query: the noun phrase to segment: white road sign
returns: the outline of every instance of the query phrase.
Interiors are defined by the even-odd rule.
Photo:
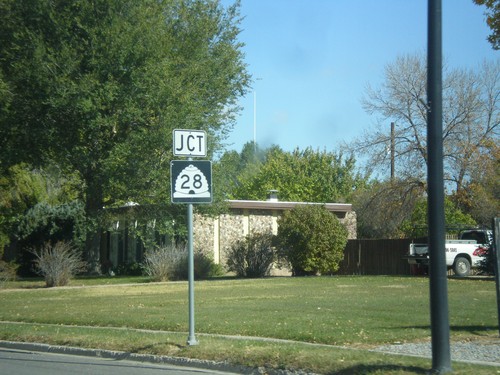
[[[207,153],[207,139],[205,131],[197,130],[191,130],[175,129],[173,132],[173,152],[174,156],[199,157],[206,157]]]
[[[172,203],[212,203],[212,177],[211,162],[203,160],[199,161],[173,160],[171,163],[171,197]]]

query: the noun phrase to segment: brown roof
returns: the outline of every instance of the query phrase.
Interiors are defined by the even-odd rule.
[[[271,201],[264,201],[242,200],[228,200],[229,207],[236,209],[248,209],[271,210],[288,210],[293,208],[298,205],[305,205],[309,204],[318,205],[322,205],[328,210],[332,212],[348,212],[352,211],[352,204],[336,203],[322,203],[300,202]]]

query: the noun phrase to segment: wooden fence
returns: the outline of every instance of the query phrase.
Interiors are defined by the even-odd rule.
[[[343,275],[408,275],[415,274],[415,269],[411,268],[407,260],[402,258],[407,254],[411,239],[381,239],[379,240],[349,240],[344,253],[345,255],[339,269],[338,274]]]

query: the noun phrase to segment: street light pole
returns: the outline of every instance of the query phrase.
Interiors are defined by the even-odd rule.
[[[428,171],[428,208],[430,291],[430,302],[432,345],[432,369],[434,373],[445,373],[451,371],[451,365],[448,310],[447,271],[445,253],[445,227],[444,204],[443,153],[442,124],[442,7],[441,0],[428,0],[428,30],[427,85],[428,104],[427,123]]]
[[[254,154],[256,154],[257,148],[256,134],[257,120],[257,94],[255,90],[253,92],[253,101],[254,99],[253,108],[253,136],[254,150]]]

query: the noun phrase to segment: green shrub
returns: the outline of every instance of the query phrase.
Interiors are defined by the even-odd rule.
[[[2,287],[5,282],[15,280],[16,278],[16,274],[18,266],[17,264],[0,260],[0,287]]]
[[[493,247],[491,247],[484,250],[484,258],[480,261],[478,269],[479,272],[484,275],[489,275],[494,276],[495,274],[495,261],[496,261]]]
[[[143,273],[143,265],[137,262],[132,262],[128,263],[126,262],[122,262],[115,268],[111,267],[107,264],[101,266],[101,271],[103,274],[125,276],[141,276]]]
[[[278,227],[277,244],[279,256],[290,262],[294,276],[323,274],[329,274],[337,271],[342,260],[348,234],[346,229],[339,221],[336,216],[328,211],[322,205],[300,205],[291,210],[284,213],[282,217],[278,219]]]
[[[46,243],[40,251],[33,250],[32,252],[35,256],[35,271],[44,277],[47,287],[63,286],[68,284],[71,278],[77,274],[86,271],[87,267],[87,263],[82,260],[81,253],[68,242],[60,241],[54,244]]]
[[[495,271],[496,257],[498,256],[497,249],[495,249],[494,238],[490,237],[488,242],[482,249],[482,254],[483,258],[479,264],[479,273],[486,275],[495,275]]]
[[[249,235],[243,240],[237,241],[231,248],[228,254],[227,264],[228,270],[235,272],[238,277],[247,277],[252,278],[269,276],[272,265],[276,260],[276,252],[273,246],[273,240],[274,236],[270,233],[254,233]]]
[[[33,254],[29,249],[44,247],[47,242],[56,243],[60,241],[70,242],[75,247],[83,250],[86,234],[86,219],[84,205],[78,201],[57,205],[51,205],[45,202],[41,202],[28,209],[20,220],[15,233],[19,240],[18,247],[21,251],[19,252],[17,261],[21,265],[18,271],[21,276],[32,276],[32,266],[34,259]]]
[[[220,265],[215,263],[212,258],[208,255],[201,251],[197,251],[193,253],[194,259],[194,279],[206,279],[214,277],[223,276],[225,272],[224,268]],[[176,278],[182,280],[188,280],[188,256],[187,251],[185,255],[176,266]]]
[[[18,232],[17,234],[20,239],[29,239],[35,242],[33,245],[39,245],[36,242],[41,237],[46,239],[49,238],[58,241],[69,241],[74,244],[79,248],[83,246],[86,236],[86,221],[84,205],[77,200],[72,202],[56,205],[51,205],[45,202],[38,203],[29,209],[24,215],[18,226]]]

